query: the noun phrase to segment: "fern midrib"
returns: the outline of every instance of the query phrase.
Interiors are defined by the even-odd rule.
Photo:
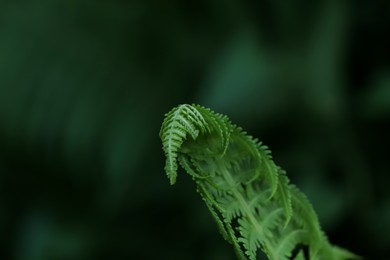
[[[224,178],[231,189],[233,195],[240,204],[242,207],[243,211],[250,222],[255,228],[257,233],[265,235],[264,230],[258,222],[250,209],[250,207],[247,201],[243,196],[236,188],[236,183],[235,183],[233,178],[229,171],[225,166],[222,161],[218,163],[221,170],[224,177]],[[266,240],[268,239],[264,239],[264,243],[263,245],[270,259],[276,259],[275,250],[271,244]]]

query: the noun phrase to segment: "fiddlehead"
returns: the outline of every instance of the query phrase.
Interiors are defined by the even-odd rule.
[[[227,117],[216,113],[199,105],[188,105],[184,104],[173,109],[166,116],[160,131],[160,135],[166,157],[166,163],[165,170],[172,185],[176,181],[178,162],[192,177],[198,186],[198,190],[217,223],[223,237],[234,246],[238,259],[256,259],[256,254],[260,248],[270,259],[278,260],[291,258],[296,247],[300,245],[307,245],[310,259],[342,259],[357,258],[354,254],[330,244],[320,227],[317,217],[312,206],[304,194],[291,184],[284,171],[274,163],[268,148],[257,141],[240,128],[232,124]],[[294,259],[304,259],[303,253],[299,252]]]

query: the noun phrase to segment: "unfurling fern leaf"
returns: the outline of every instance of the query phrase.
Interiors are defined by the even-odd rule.
[[[304,244],[308,249],[309,259],[337,260],[342,259],[357,259],[358,257],[346,250],[331,245],[321,229],[315,212],[305,195],[294,186],[289,184],[289,180],[284,171],[275,164],[267,147],[258,142],[237,126],[232,124],[226,116],[221,115],[201,106],[184,104],[173,109],[166,116],[160,131],[160,135],[166,157],[165,170],[172,185],[176,181],[178,162],[192,177],[198,186],[198,190],[217,223],[221,233],[225,239],[233,245],[238,258],[254,260],[260,249],[269,259],[277,260],[290,259],[305,259],[305,253],[295,251]]]

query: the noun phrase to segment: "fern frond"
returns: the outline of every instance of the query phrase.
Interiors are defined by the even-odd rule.
[[[270,183],[272,190],[272,194],[271,192],[270,198],[273,197],[276,192],[278,188],[278,180],[279,182],[278,173],[278,169],[272,160],[272,158],[270,150],[268,150],[268,147],[263,145],[259,144],[258,149],[262,163],[263,164],[262,169],[264,169],[266,180]]]
[[[293,185],[289,184],[289,180],[285,172],[273,162],[270,150],[248,134],[241,128],[231,123],[229,119],[225,116],[198,105],[180,105],[167,114],[160,130],[160,134],[166,159],[165,170],[171,184],[175,183],[177,174],[178,162],[197,184],[199,192],[216,222],[223,237],[234,246],[237,257],[242,260],[247,259],[254,260],[260,249],[270,260],[290,259],[295,249],[303,245],[308,246],[310,259],[358,259],[355,255],[343,249],[331,245],[320,227],[318,219],[312,206],[304,194]],[[303,253],[299,251],[295,259],[304,259]]]
[[[289,184],[289,180],[285,174],[284,171],[280,170],[277,192],[278,195],[277,198],[285,213],[286,219],[285,225],[287,225],[293,215],[292,205],[291,196],[291,190]]]
[[[276,248],[275,260],[276,259],[289,259],[291,256],[293,249],[304,240],[307,235],[307,231],[306,231],[302,229],[295,229],[283,235]]]
[[[177,153],[186,138],[188,134],[195,140],[200,132],[204,132],[210,129],[201,113],[194,107],[190,105],[184,104],[172,110],[167,114],[165,115],[165,119],[160,131],[160,137],[163,143],[163,147],[166,157],[166,164],[165,169],[171,184],[175,184],[177,173]]]
[[[261,240],[265,238],[261,235],[264,235],[262,229],[255,225],[254,224],[253,222],[246,218],[239,218],[238,221],[239,226],[238,228],[241,235],[238,239],[239,242],[241,242],[246,251],[245,252],[247,256],[248,256],[250,260],[255,260],[257,251],[262,245],[265,242]]]
[[[275,208],[275,209],[267,213],[262,221],[265,232],[264,232],[266,236],[271,237],[272,237],[272,230],[273,230],[280,224],[283,217],[283,209],[281,208]]]
[[[345,249],[341,248],[337,246],[332,246],[333,259],[337,260],[338,259],[362,259],[361,257]]]

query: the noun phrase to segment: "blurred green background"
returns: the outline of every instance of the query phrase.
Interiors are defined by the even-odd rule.
[[[310,198],[331,241],[370,259],[388,259],[390,244],[389,148],[390,90],[390,6],[388,1],[228,0],[169,1],[37,0],[1,0],[0,8],[0,259],[32,260],[115,259],[180,259],[235,260],[232,248],[224,241],[188,175],[180,173],[177,184],[171,188],[163,170],[164,160],[158,133],[165,113],[180,103],[198,103],[225,114],[271,148],[276,162],[284,168],[290,177]]]

